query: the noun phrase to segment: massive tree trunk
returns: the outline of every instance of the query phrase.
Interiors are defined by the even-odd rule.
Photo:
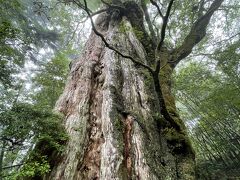
[[[195,179],[194,164],[194,155],[182,122],[177,114],[174,99],[171,93],[171,79],[172,67],[166,65],[162,68],[159,76],[153,75],[146,69],[135,64],[129,58],[124,58],[112,50],[105,46],[101,38],[92,32],[80,59],[71,65],[71,70],[66,87],[57,104],[57,110],[65,115],[65,127],[69,137],[66,149],[61,158],[55,159],[51,173],[43,178],[48,179],[64,179],[68,180],[97,179],[105,180],[116,179],[188,179]],[[95,24],[96,29],[101,33],[110,44],[121,52],[138,58],[145,64],[152,66],[155,61],[154,51],[143,27],[143,16],[137,5],[128,4],[128,14],[104,13],[99,16]],[[163,49],[158,54],[162,65],[170,59],[169,53]]]

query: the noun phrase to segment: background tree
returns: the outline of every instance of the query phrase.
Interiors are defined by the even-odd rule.
[[[51,11],[46,5],[40,2],[15,0],[13,1],[1,1],[0,35],[1,37],[1,57],[0,61],[1,65],[0,86],[0,138],[0,178],[14,179],[24,176],[31,176],[48,172],[50,167],[49,162],[46,158],[44,153],[33,153],[31,152],[36,143],[48,142],[46,149],[53,149],[57,152],[61,152],[63,143],[67,138],[61,124],[62,116],[51,112],[57,98],[62,90],[65,81],[69,63],[68,58],[71,56],[75,57],[75,52],[71,51],[72,42],[68,39],[68,46],[63,49],[60,42],[66,41],[61,32],[56,33],[56,28],[52,28],[55,20],[50,21],[48,15]],[[67,29],[64,25],[60,25],[57,30]],[[51,97],[51,101],[47,101],[45,97]],[[40,6],[44,7],[44,11],[40,11]],[[48,79],[54,80],[51,84]],[[55,53],[61,49],[61,52]],[[67,14],[64,18],[68,17]],[[54,12],[52,16],[54,18]]]
[[[61,52],[56,55],[53,59],[44,65],[44,66],[36,76],[34,79],[35,87],[36,91],[33,96],[34,100],[38,103],[37,104],[45,108],[53,109],[58,98],[62,92],[63,88],[64,87],[69,68],[69,60],[66,56],[67,52]]]
[[[31,1],[12,0],[8,1],[1,0],[1,7],[0,11],[1,15],[0,21],[1,25],[0,31],[1,37],[1,58],[1,83],[5,85],[10,85],[15,79],[12,75],[20,72],[20,70],[24,67],[25,61],[30,59],[36,62],[36,54],[37,49],[46,45],[54,45],[58,37],[57,33],[51,30],[40,21],[38,16],[34,15],[34,7]]]
[[[239,48],[239,40],[236,40],[234,43],[228,46],[223,50],[218,50],[209,56],[209,60],[205,61],[205,65],[203,68],[203,62],[199,63],[193,62],[183,68],[177,73],[176,80],[176,96],[181,105],[179,106],[181,114],[189,125],[193,142],[196,152],[200,175],[206,177],[214,178],[230,177],[235,178],[239,177],[238,171],[239,157],[239,104],[239,100],[237,99],[239,92],[239,53],[237,49]]]
[[[29,95],[25,96],[22,92],[17,95],[13,94],[10,97],[15,99],[9,107],[2,110],[0,115],[1,119],[1,130],[0,134],[1,144],[1,176],[14,179],[21,176],[32,176],[42,174],[48,172],[50,167],[49,162],[46,158],[44,152],[38,153],[34,152],[34,154],[31,152],[36,143],[40,144],[45,142],[45,152],[48,149],[52,149],[58,152],[62,152],[62,143],[68,138],[64,133],[61,123],[62,117],[52,112],[53,106],[56,101],[56,98],[62,90],[68,69],[68,62],[63,54],[58,55],[49,62],[46,65],[35,78],[34,84],[38,87],[32,91],[28,91]],[[3,100],[1,103],[6,104]],[[36,161],[36,156],[38,157]],[[55,82],[55,84],[51,83]]]

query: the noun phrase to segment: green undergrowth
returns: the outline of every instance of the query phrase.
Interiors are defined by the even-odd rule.
[[[60,159],[63,152],[64,152],[67,140],[68,140],[68,136],[65,131],[63,126],[61,123],[63,118],[60,114],[51,113],[41,122],[44,123],[43,127],[38,127],[41,129],[41,133],[36,137],[35,136],[36,141],[35,146],[32,150],[29,151],[27,156],[22,167],[12,177],[12,179],[35,179],[43,177],[46,174],[51,171],[51,169],[57,161],[57,159]]]

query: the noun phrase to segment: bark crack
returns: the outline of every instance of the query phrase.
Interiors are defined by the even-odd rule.
[[[132,149],[132,139],[133,127],[134,117],[130,115],[126,115],[128,116],[124,119],[124,156],[125,166],[127,170],[127,175],[128,179],[132,179],[132,175],[133,161],[131,153]]]
[[[103,137],[101,117],[102,117],[101,111],[102,107],[102,83],[99,77],[102,75],[103,66],[100,61],[101,59],[101,55],[103,51],[102,45],[99,47],[95,47],[90,54],[90,58],[92,62],[92,75],[90,87],[89,110],[89,119],[87,131],[88,133],[88,141],[86,146],[87,148],[84,153],[83,160],[78,165],[78,169],[76,179],[91,179],[98,180],[100,177],[101,152],[101,147],[104,142],[104,137]]]

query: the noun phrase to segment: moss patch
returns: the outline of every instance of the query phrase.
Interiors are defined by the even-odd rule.
[[[165,128],[163,131],[163,133],[166,139],[170,149],[172,150],[173,154],[194,154],[193,151],[192,146],[190,140],[184,132],[179,132],[177,131],[173,128]]]

